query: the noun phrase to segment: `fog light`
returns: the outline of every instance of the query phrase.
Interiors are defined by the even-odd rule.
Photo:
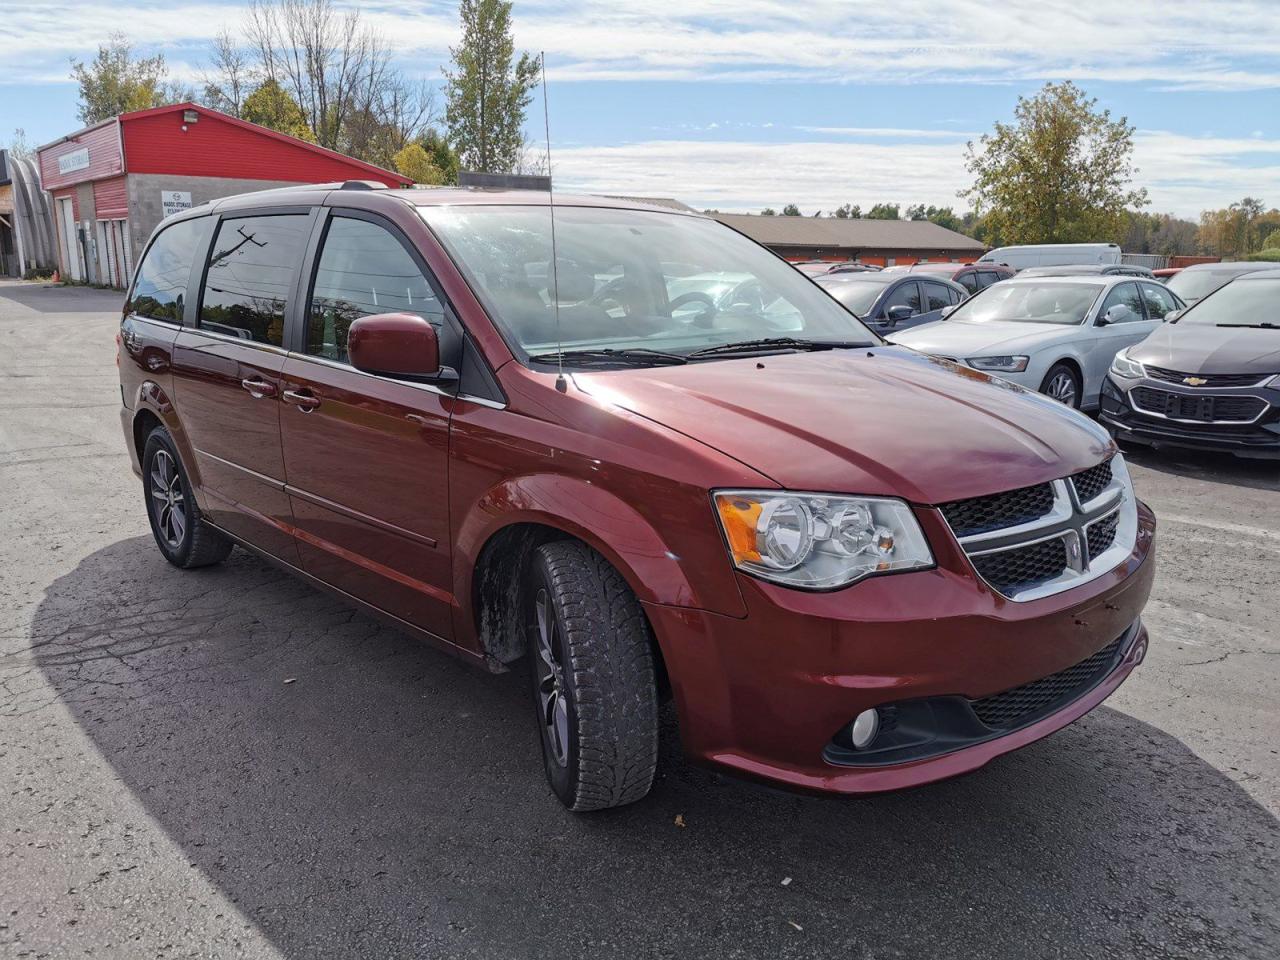
[[[865,749],[875,738],[879,731],[880,722],[877,710],[871,709],[862,712],[855,718],[850,728],[850,736],[855,749]]]

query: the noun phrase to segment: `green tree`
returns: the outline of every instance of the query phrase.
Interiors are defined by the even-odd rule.
[[[117,32],[109,35],[107,43],[99,46],[95,58],[87,63],[71,59],[71,77],[78,85],[78,119],[87,126],[123,113],[156,107],[171,102],[180,102],[183,91],[167,86],[165,61],[162,54],[144,58],[134,58],[132,45],[125,34]]]
[[[1004,244],[1119,240],[1125,228],[1125,210],[1147,204],[1146,189],[1131,189],[1134,128],[1123,117],[1113,121],[1109,110],[1097,111],[1097,103],[1070,81],[1047,84],[1032,98],[1019,97],[1013,124],[995,123],[994,132],[968,144],[966,162],[975,183],[959,194],[981,207],[989,226]]]
[[[793,204],[788,204],[783,207],[781,214],[783,216],[803,216],[797,205]]]
[[[262,82],[244,99],[241,109],[241,119],[311,142],[316,142],[315,134],[306,121],[302,111],[294,98],[274,80],[268,79]]]
[[[760,216],[777,216],[777,211],[770,207],[766,207],[761,211]]]
[[[450,48],[453,69],[446,69],[446,119],[450,140],[468,169],[481,172],[509,173],[519,168],[526,148],[522,124],[540,73],[537,59],[524,52],[516,60],[511,31],[511,0],[461,0],[459,11],[462,29],[461,45]]]
[[[900,208],[898,204],[881,203],[877,203],[864,215],[868,219],[891,220],[896,220],[900,219]]]
[[[460,160],[458,154],[449,144],[445,138],[433,129],[429,129],[420,136],[417,141],[427,153],[433,163],[441,172],[442,178],[439,182],[446,185],[456,185],[458,181],[458,175],[460,167]]]
[[[846,203],[834,210],[832,215],[836,218],[843,219],[856,219],[862,216],[860,205],[853,205]]]
[[[1280,249],[1280,229],[1276,229],[1269,234],[1265,239],[1263,243],[1263,249]]]
[[[420,143],[415,142],[407,145],[394,155],[393,164],[397,172],[409,177],[419,184],[428,185],[441,185],[444,180],[444,173],[433,161],[431,156]]]

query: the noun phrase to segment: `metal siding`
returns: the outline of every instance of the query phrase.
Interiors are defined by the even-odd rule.
[[[107,219],[122,218],[128,216],[128,208],[126,184],[126,178],[122,176],[114,179],[95,182],[93,186],[96,216],[99,219]]]
[[[117,122],[112,121],[81,133],[73,135],[70,139],[41,149],[38,154],[43,189],[53,191],[63,187],[118,175],[124,172],[123,160],[121,156]],[[65,174],[60,174],[57,161],[59,157],[76,151],[87,147],[89,154],[89,167]]]
[[[286,142],[221,120],[215,115],[201,110],[198,122],[184,125],[181,111],[124,117],[122,123],[129,173],[142,173],[298,182],[325,182],[352,179],[377,179],[392,185],[399,183],[388,176],[379,177],[362,167],[309,149],[306,144]]]

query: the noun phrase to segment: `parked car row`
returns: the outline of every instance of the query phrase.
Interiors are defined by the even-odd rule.
[[[1169,285],[1117,275],[1042,277],[1022,274],[944,311],[940,321],[886,334],[891,341],[1001,377],[1078,409],[1098,411],[1101,420],[1119,438],[1152,444],[1226,450],[1248,456],[1280,456],[1280,270],[1209,263],[1185,270],[1187,289],[1208,292],[1191,305]]]

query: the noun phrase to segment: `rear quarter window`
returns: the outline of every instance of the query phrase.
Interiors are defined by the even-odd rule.
[[[174,323],[182,324],[191,267],[207,223],[205,217],[176,222],[159,233],[147,251],[141,264],[127,308],[129,313],[146,318]]]

